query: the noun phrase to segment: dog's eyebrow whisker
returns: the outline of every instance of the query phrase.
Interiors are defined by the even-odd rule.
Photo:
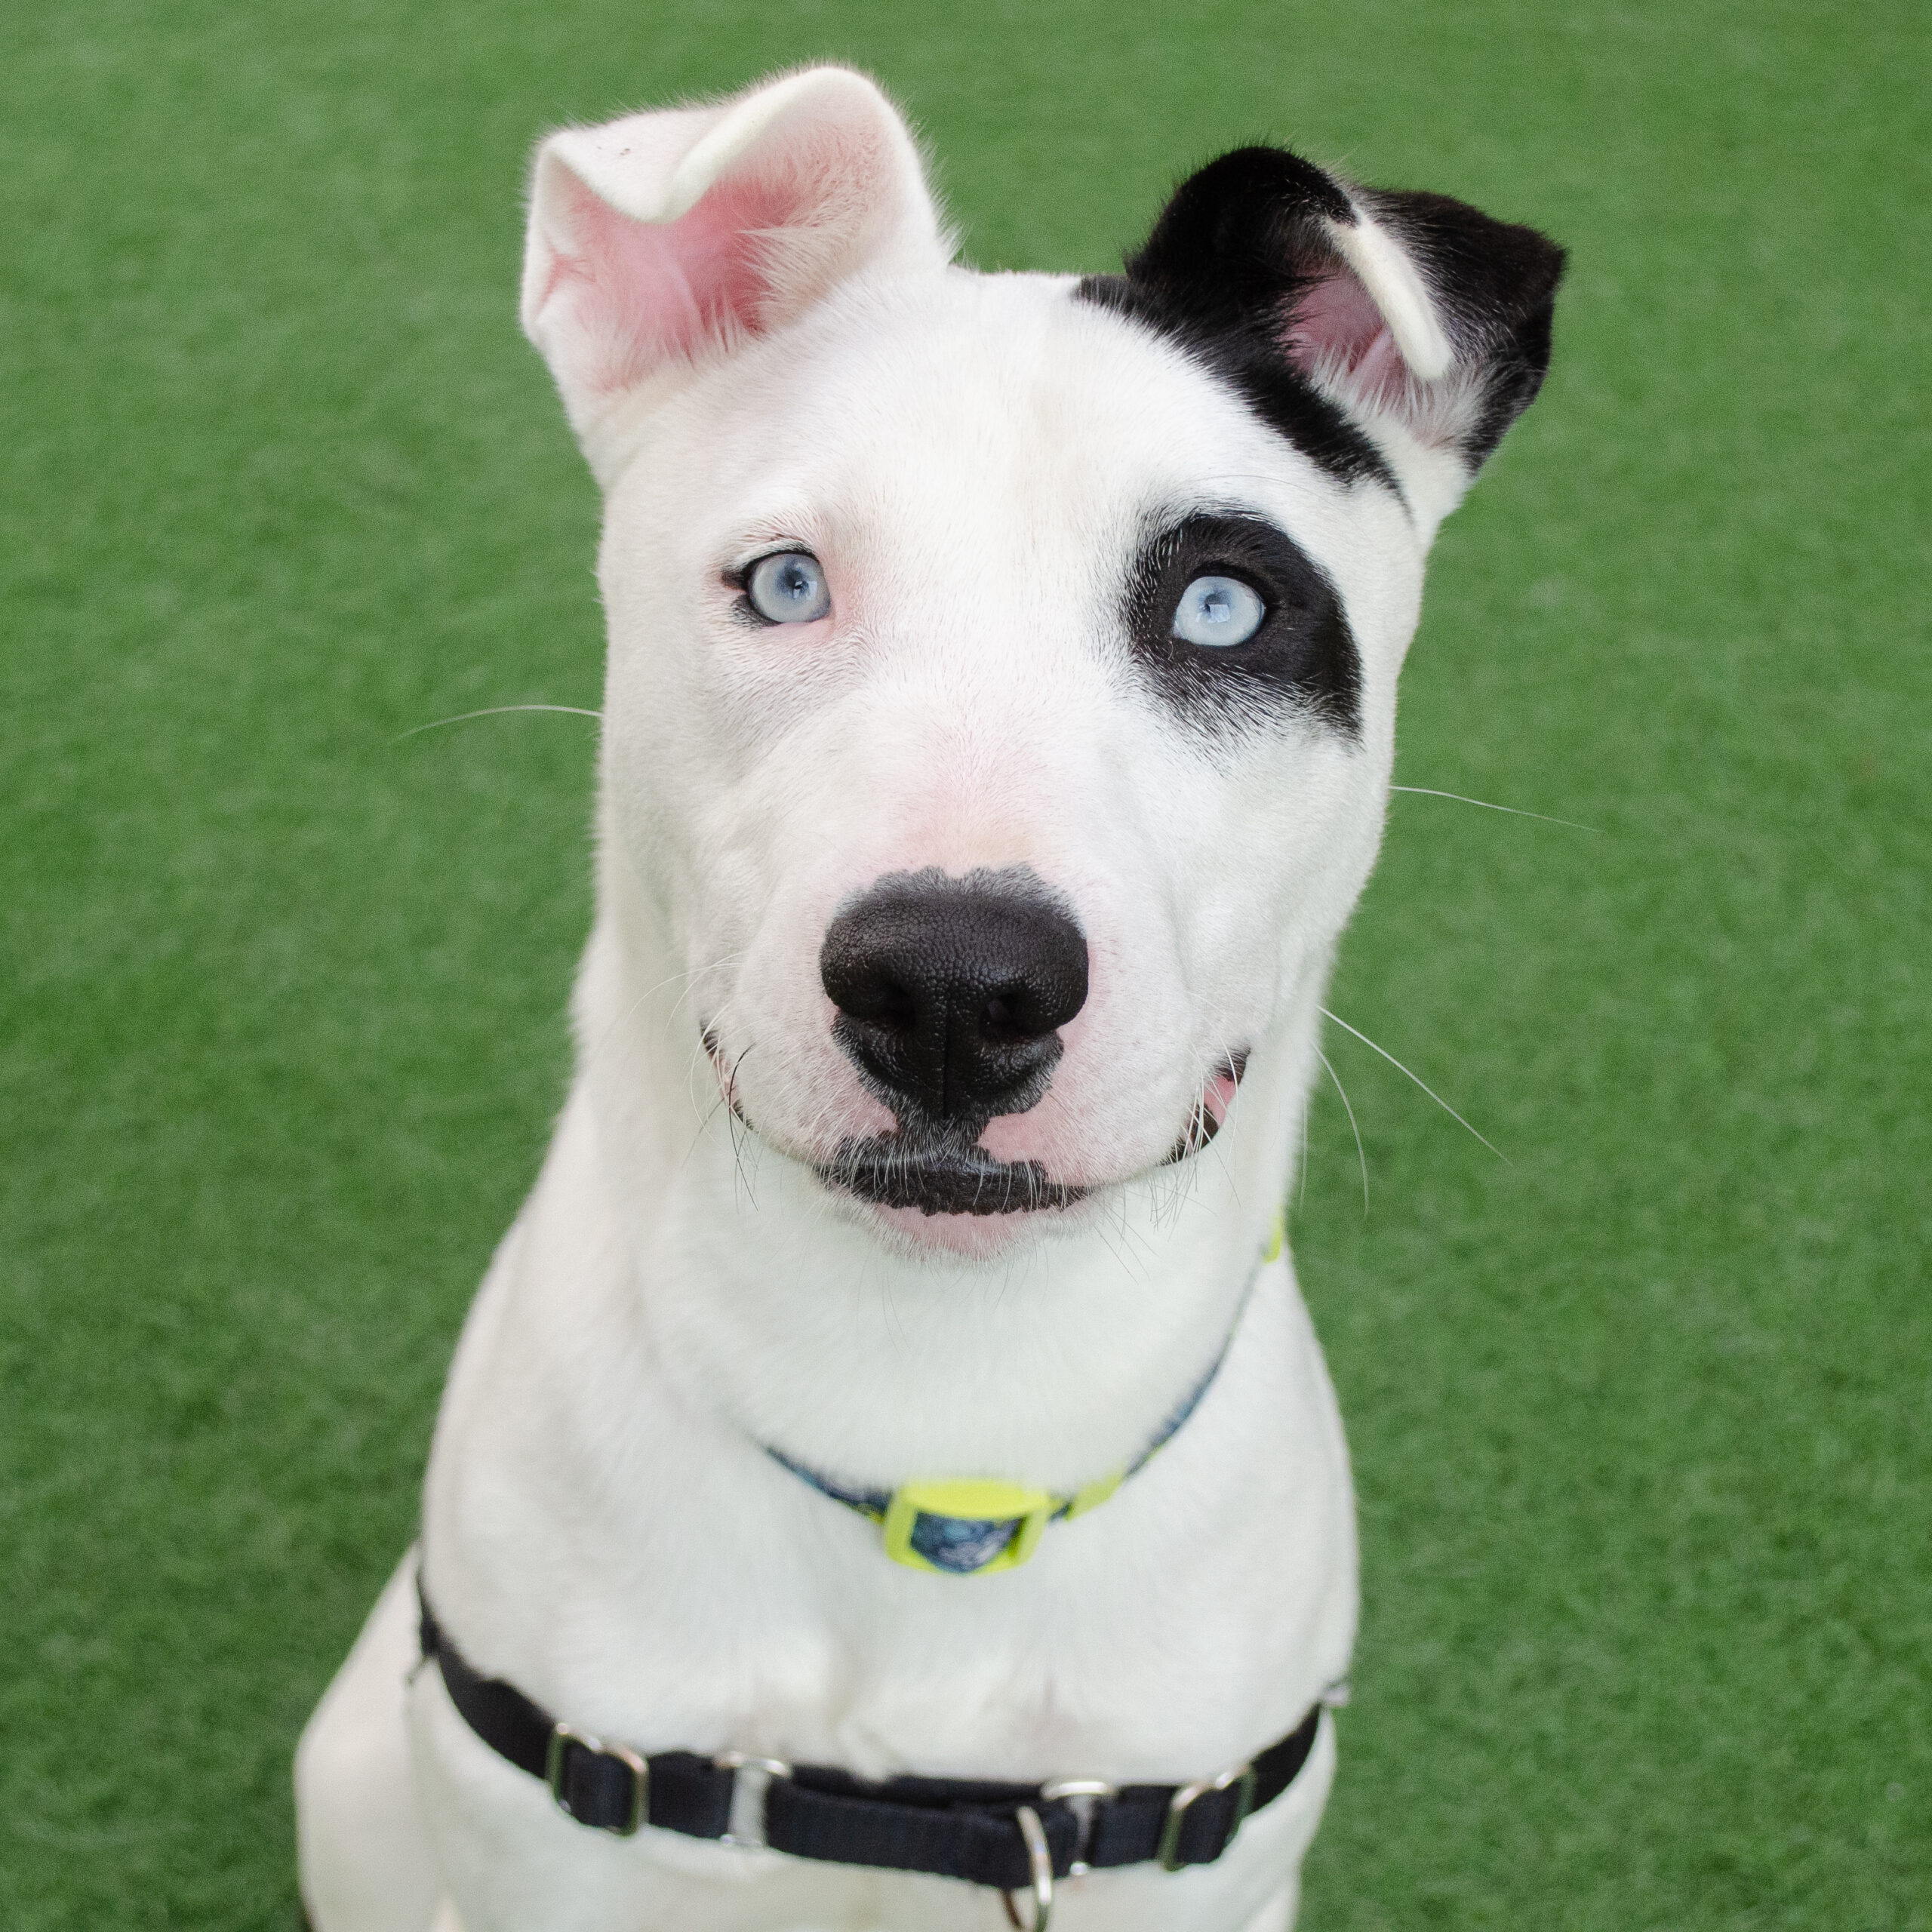
[[[1518,816],[1595,834],[1600,833],[1601,829],[1546,814],[1524,810],[1446,791],[1413,786],[1391,784],[1390,791],[1447,799],[1513,816]]]
[[[1411,1070],[1375,1041],[1324,1006],[1319,1009],[1325,1016],[1379,1054],[1402,1073],[1506,1165],[1514,1164],[1452,1106]]]
[[[532,712],[571,715],[601,720],[601,711],[570,706],[543,703],[528,703],[488,707],[442,718],[413,727],[396,735],[392,743],[433,729],[482,718],[515,712]]]
[[[1364,1150],[1351,1103],[1331,1062],[1318,1044],[1315,1049],[1317,1057],[1321,1060],[1343,1104],[1356,1145],[1363,1187],[1364,1217],[1369,1212],[1369,1186]]]

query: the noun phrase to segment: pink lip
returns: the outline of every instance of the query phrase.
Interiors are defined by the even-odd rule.
[[[901,1241],[907,1249],[943,1253],[971,1258],[992,1257],[1008,1249],[1023,1232],[1033,1228],[1045,1217],[1047,1211],[1039,1210],[989,1217],[943,1214],[928,1214],[917,1208],[889,1208],[869,1206],[868,1216]]]
[[[1202,1104],[1217,1128],[1223,1124],[1232,1106],[1239,1085],[1239,1075],[1230,1070],[1223,1070],[1209,1080],[1204,1090]]]
[[[1168,1158],[1170,1164],[1184,1160],[1204,1149],[1224,1124],[1232,1109],[1249,1057],[1244,1048],[1230,1057],[1204,1083],[1201,1093],[1177,1143]]]

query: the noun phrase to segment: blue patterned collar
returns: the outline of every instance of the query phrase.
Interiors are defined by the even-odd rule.
[[[1150,1441],[1131,1462],[1070,1494],[1050,1492],[995,1479],[952,1478],[911,1481],[890,1491],[845,1482],[805,1466],[771,1444],[765,1451],[777,1463],[823,1495],[882,1526],[885,1554],[909,1567],[951,1576],[985,1574],[1018,1567],[1029,1558],[1048,1524],[1081,1515],[1106,1500],[1169,1441],[1195,1413],[1223,1367],[1261,1269],[1283,1252],[1283,1229],[1280,1220],[1251,1278],[1220,1349],[1194,1387],[1170,1414]]]

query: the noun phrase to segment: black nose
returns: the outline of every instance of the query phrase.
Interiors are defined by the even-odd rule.
[[[820,958],[823,985],[838,1008],[834,1035],[905,1127],[942,1124],[973,1139],[992,1115],[1026,1111],[1041,1098],[1063,1047],[1057,1030],[1080,1011],[1088,993],[1088,946],[1078,926],[1030,869],[1015,868],[949,878],[937,869],[886,876],[836,916],[826,932]]]

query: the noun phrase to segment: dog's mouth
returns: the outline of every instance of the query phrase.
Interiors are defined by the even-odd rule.
[[[1177,1164],[1201,1152],[1216,1137],[1232,1109],[1249,1060],[1249,1049],[1244,1048],[1229,1054],[1206,1081],[1175,1144],[1161,1164]]]
[[[843,1141],[832,1161],[820,1164],[816,1171],[823,1183],[878,1207],[917,1210],[923,1214],[1000,1215],[1067,1208],[1091,1192],[1086,1186],[1054,1181],[1038,1161],[1004,1161],[978,1146],[919,1145],[896,1133]]]
[[[1097,1192],[1097,1184],[1054,1180],[1037,1160],[1004,1160],[976,1143],[941,1135],[911,1135],[897,1131],[842,1140],[830,1159],[808,1161],[826,1187],[884,1210],[915,1211],[923,1216],[994,1217],[1067,1209]],[[1200,1153],[1214,1140],[1231,1111],[1250,1056],[1244,1048],[1228,1055],[1205,1081],[1174,1146],[1156,1167],[1177,1165]],[[760,1132],[743,1107],[736,1082],[713,1030],[706,1028],[703,1042],[717,1070],[724,1098],[737,1120],[749,1132]]]

